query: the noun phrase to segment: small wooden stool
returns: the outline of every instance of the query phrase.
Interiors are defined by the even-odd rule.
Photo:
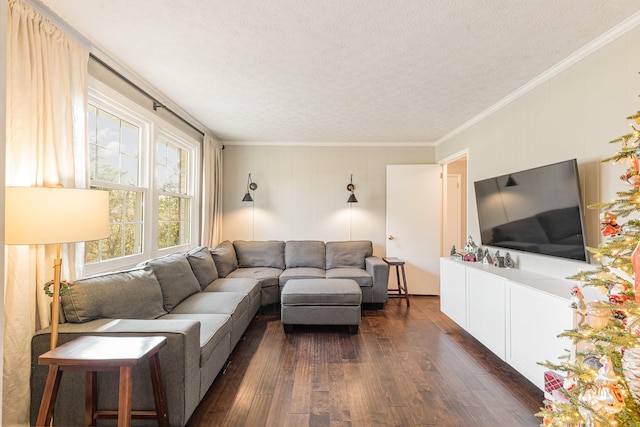
[[[50,426],[58,390],[63,371],[67,370],[86,371],[85,396],[85,426],[95,426],[98,418],[118,418],[118,427],[130,427],[132,418],[157,419],[159,426],[168,427],[167,403],[165,397],[160,368],[159,351],[167,342],[166,337],[157,336],[124,337],[104,336],[81,336],[41,355],[38,360],[40,365],[49,365],[49,370],[37,419],[36,426]],[[149,359],[149,361],[156,411],[132,411],[132,368]],[[97,375],[98,371],[119,371],[119,394],[118,409],[111,411],[97,411]]]
[[[404,266],[406,262],[398,258],[392,257],[382,257],[383,261],[387,263],[390,268],[394,265],[396,269],[397,285],[397,289],[389,289],[388,292],[393,292],[387,296],[391,297],[405,298],[408,308],[410,304],[408,291],[405,270]],[[400,277],[400,268],[402,272],[402,282],[401,284]]]

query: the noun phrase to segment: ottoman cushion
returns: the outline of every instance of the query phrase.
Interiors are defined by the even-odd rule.
[[[348,279],[292,279],[287,282],[282,291],[281,298],[282,305],[329,305],[331,306],[360,305],[362,297],[360,288],[355,281]]]

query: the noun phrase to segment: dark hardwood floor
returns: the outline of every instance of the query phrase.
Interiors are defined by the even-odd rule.
[[[233,353],[225,372],[220,374],[191,418],[188,427],[215,426],[441,426],[540,426],[540,420],[534,416],[542,404],[543,393],[527,380],[493,354],[439,311],[439,297],[412,297],[410,309],[403,300],[391,299],[383,310],[363,310],[359,334],[351,336],[346,327],[296,327],[293,333],[285,335],[279,319],[278,308],[260,313],[254,320]]]

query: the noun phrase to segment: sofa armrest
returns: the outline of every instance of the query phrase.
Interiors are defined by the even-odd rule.
[[[170,425],[185,425],[199,401],[200,385],[200,323],[193,320],[166,320],[156,319],[150,320],[128,319],[98,319],[84,323],[66,323],[59,326],[58,346],[82,335],[127,336],[145,336],[154,335],[167,337],[167,345],[160,350],[160,361],[167,402]],[[62,425],[81,425],[84,418],[84,373],[68,371],[63,374],[56,404],[56,423]],[[49,367],[37,364],[39,355],[49,350],[50,340],[50,327],[37,332],[32,339],[31,370],[31,426],[35,423]],[[144,363],[134,368],[134,389],[133,408],[137,410],[154,410],[154,403],[148,364]],[[99,373],[99,409],[115,409],[118,403],[118,372],[113,372]]]
[[[388,283],[389,267],[382,259],[376,256],[365,257],[365,268],[368,273],[371,274],[373,283],[373,295],[374,301],[383,303],[388,301]]]

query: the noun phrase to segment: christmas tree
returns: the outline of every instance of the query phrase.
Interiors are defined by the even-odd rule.
[[[594,270],[581,272],[569,278],[581,282],[581,286],[574,286],[572,293],[572,306],[578,314],[577,328],[559,334],[572,339],[575,348],[561,358],[561,363],[542,363],[553,371],[562,373],[561,385],[545,403],[538,416],[543,417],[544,426],[583,427],[620,426],[640,426],[640,283],[640,220],[634,219],[640,211],[640,132],[636,126],[640,125],[640,111],[630,117],[632,132],[610,142],[618,145],[618,152],[602,162],[614,162],[627,170],[620,177],[626,186],[613,201],[590,206],[603,211],[600,230],[604,238],[598,248],[588,248],[600,265]],[[583,286],[597,287],[604,294],[601,300],[585,302],[581,290]]]

